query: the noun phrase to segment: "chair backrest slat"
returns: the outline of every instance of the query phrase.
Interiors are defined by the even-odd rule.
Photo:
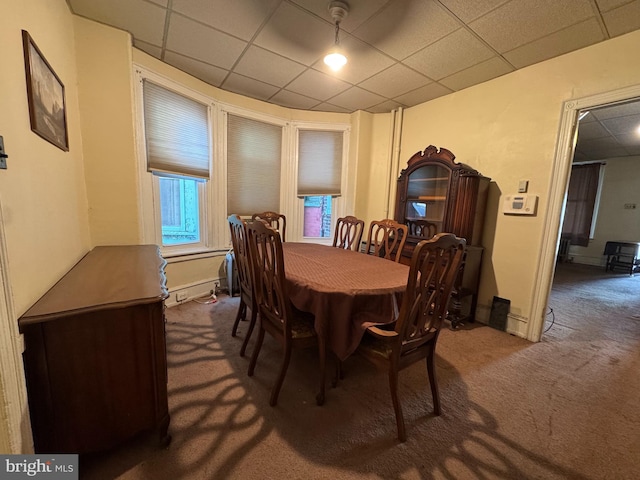
[[[247,234],[247,222],[237,215],[233,214],[227,218],[230,226],[232,244],[237,268],[239,285],[241,290],[241,294],[248,295],[250,299],[253,291],[253,273],[250,255]]]
[[[335,247],[358,251],[361,243],[364,229],[364,221],[359,219],[354,216],[347,216],[338,219],[336,223],[333,245]]]
[[[437,233],[437,225],[433,223],[426,220],[407,220],[406,223],[408,227],[408,231],[409,235],[417,236],[425,238],[431,238]]]
[[[395,261],[399,262],[406,239],[408,231],[408,227],[391,219],[385,219],[380,221],[372,221],[370,225],[365,252],[371,254]]]
[[[270,226],[274,228],[280,233],[281,241],[284,242],[286,241],[286,216],[277,212],[269,211],[264,212],[256,213],[252,215],[252,220],[260,219],[266,221]]]
[[[399,316],[395,329],[398,333],[402,343],[399,355],[411,351],[437,334],[448,313],[448,306],[457,276],[460,270],[464,257],[466,245],[466,240],[449,233],[440,233],[431,239],[422,241],[418,243],[412,256],[407,288],[404,294]]]
[[[289,321],[292,315],[290,302],[285,287],[284,259],[280,234],[277,230],[262,220],[257,220],[247,225],[249,247],[254,268],[256,283],[255,293],[261,316],[263,322],[268,321],[275,327],[281,329],[283,333],[290,335],[291,327]]]

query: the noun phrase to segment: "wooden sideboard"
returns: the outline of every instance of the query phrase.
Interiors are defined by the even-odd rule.
[[[165,284],[164,267],[166,263],[155,245],[96,247],[86,255],[35,304],[19,320],[19,331],[24,334],[25,348],[23,355],[35,453],[85,453],[106,450],[141,432],[155,429],[162,444],[168,444],[170,440],[167,432],[169,424],[164,306],[168,294]]]

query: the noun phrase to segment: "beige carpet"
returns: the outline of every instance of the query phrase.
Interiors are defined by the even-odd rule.
[[[437,371],[441,390],[443,415],[434,418],[424,364],[417,364],[401,373],[400,389],[409,439],[404,445],[398,442],[386,375],[358,356],[347,359],[345,379],[334,389],[329,388],[325,406],[315,406],[317,356],[315,351],[295,352],[276,408],[268,406],[268,396],[279,364],[280,350],[268,336],[253,378],[246,377],[248,359],[238,355],[247,324],[242,322],[238,338],[229,336],[239,298],[220,297],[216,304],[206,305],[193,302],[167,310],[168,324],[169,396],[172,442],[167,449],[156,449],[152,437],[142,436],[114,451],[81,458],[81,478],[94,479],[605,479],[637,479],[640,475],[640,278],[574,265],[562,265],[550,301],[549,330],[537,345],[482,325],[469,325],[458,331],[443,330],[437,350]]]

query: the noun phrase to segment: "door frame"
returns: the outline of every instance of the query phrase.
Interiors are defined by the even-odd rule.
[[[4,415],[0,415],[0,423],[5,423],[10,454],[20,454],[31,453],[33,450],[25,382],[23,364],[21,356],[23,349],[23,341],[18,331],[7,265],[8,257],[1,204],[0,207],[0,333],[0,388],[4,395],[5,402],[0,408],[4,409]]]
[[[532,307],[527,333],[527,339],[536,342],[540,340],[542,336],[550,293],[553,282],[558,246],[565,206],[565,200],[575,148],[579,111],[582,110],[620,102],[640,97],[640,85],[635,85],[630,87],[571,100],[565,101],[562,108],[562,115],[550,181],[549,192],[549,200],[545,217],[539,267],[535,278]]]

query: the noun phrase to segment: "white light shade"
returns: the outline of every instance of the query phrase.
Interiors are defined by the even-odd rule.
[[[342,53],[340,49],[336,47],[331,51],[324,57],[324,63],[329,66],[332,70],[337,71],[341,69],[347,62],[346,56]]]

